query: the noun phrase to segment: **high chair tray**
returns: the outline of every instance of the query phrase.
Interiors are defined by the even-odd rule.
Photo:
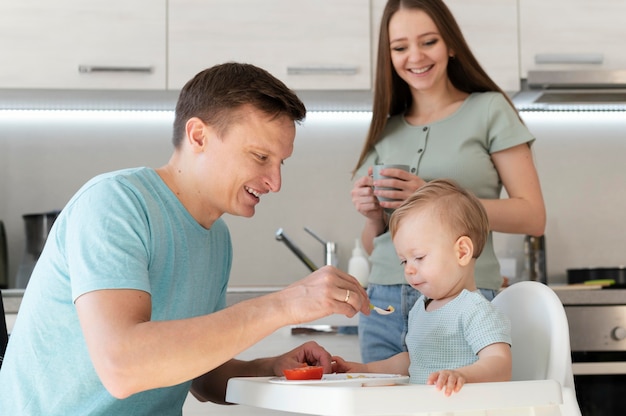
[[[405,384],[365,386],[354,384],[285,384],[270,382],[273,377],[242,377],[229,379],[226,397],[227,402],[268,409],[315,415],[340,416],[373,416],[430,415],[442,412],[447,416],[458,415],[469,416],[503,414],[510,416],[540,415],[545,416],[560,415],[559,405],[563,402],[560,383],[550,380],[465,384],[461,391],[447,397],[433,386]]]

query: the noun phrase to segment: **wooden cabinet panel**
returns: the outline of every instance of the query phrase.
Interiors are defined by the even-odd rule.
[[[626,2],[617,0],[520,0],[520,40],[521,74],[525,79],[529,70],[608,69],[626,69],[626,54],[624,50],[623,40],[626,36],[626,27],[623,22],[626,15]]]
[[[371,88],[369,2],[361,0],[266,0],[262,1],[236,0],[169,0],[168,53],[168,89],[179,89],[196,73],[215,64],[231,61],[246,62],[262,67],[295,89],[367,89]]]
[[[470,2],[466,0],[447,0],[446,2],[457,20],[471,49],[485,70],[502,89],[509,92],[514,92],[520,89],[519,59],[518,44],[517,0],[474,0]]]
[[[3,0],[0,4],[0,54],[2,61],[0,68],[0,87],[7,88],[103,89],[164,89],[166,68],[166,0],[54,0]]]

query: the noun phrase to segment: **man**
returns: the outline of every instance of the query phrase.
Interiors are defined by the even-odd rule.
[[[5,415],[131,415],[180,414],[188,390],[201,400],[223,401],[228,378],[235,376],[280,375],[282,370],[303,363],[323,365],[326,372],[331,371],[331,355],[318,345],[310,342],[281,356],[250,361],[234,360],[236,355],[282,326],[314,320],[336,312],[353,317],[357,312],[369,313],[367,295],[354,278],[332,267],[324,267],[284,290],[224,308],[232,254],[229,232],[221,217],[222,213],[252,217],[262,195],[280,190],[282,162],[292,154],[296,123],[305,117],[304,105],[285,85],[263,70],[251,65],[230,63],[207,69],[188,82],[179,95],[174,124],[174,151],[168,163],[159,169],[137,168],[108,173],[90,180],[69,202],[56,221],[27,287],[0,374],[0,408]]]

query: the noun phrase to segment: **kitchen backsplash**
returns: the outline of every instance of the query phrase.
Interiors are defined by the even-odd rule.
[[[324,262],[324,246],[303,230],[306,225],[322,238],[337,242],[340,266],[346,267],[355,238],[360,232],[362,221],[352,208],[350,193],[352,183],[351,172],[367,129],[369,114],[364,112],[342,113],[313,113],[298,127],[294,154],[284,163],[282,189],[278,194],[263,195],[253,218],[224,217],[232,232],[235,258],[232,273],[233,285],[286,285],[306,275],[309,271],[283,244],[275,239],[276,230],[282,227],[287,235],[320,267]],[[41,112],[14,113],[0,112],[0,217],[5,223],[9,245],[10,278],[14,279],[25,246],[22,214],[44,212],[61,208],[84,182],[101,172],[133,166],[159,167],[166,163],[172,151],[171,137],[173,113],[126,112],[122,113]]]
[[[337,243],[340,267],[345,270],[356,238],[360,235],[363,219],[353,208],[350,197],[352,182],[351,174],[367,130],[370,114],[366,112],[312,112],[298,128],[294,153],[283,166],[283,185],[280,193],[263,196],[253,218],[225,217],[233,236],[234,256],[231,284],[238,286],[277,286],[286,285],[308,274],[308,269],[280,242],[275,240],[275,233],[279,227],[318,265],[324,264],[324,246],[303,230],[308,227],[321,237]],[[133,166],[159,167],[167,161],[171,153],[171,113],[113,112],[107,113],[45,112],[12,113],[0,111],[0,219],[4,221],[9,241],[10,276],[14,279],[24,248],[24,228],[22,215],[60,209],[84,182],[101,172]],[[621,227],[626,221],[626,199],[621,191],[626,181],[626,169],[622,159],[626,149],[624,113],[616,114],[591,113],[567,115],[536,113],[524,113],[524,119],[537,138],[534,150],[548,209],[547,248],[548,280],[552,283],[564,282],[567,267],[615,266],[625,263],[626,237]],[[497,255],[517,260],[517,274],[522,260],[523,237],[499,234],[495,238]]]

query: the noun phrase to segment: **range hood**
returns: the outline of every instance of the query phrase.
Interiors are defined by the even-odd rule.
[[[522,80],[522,90],[513,97],[513,101],[519,111],[626,111],[626,70],[572,70],[568,71],[529,71],[527,79]]]

